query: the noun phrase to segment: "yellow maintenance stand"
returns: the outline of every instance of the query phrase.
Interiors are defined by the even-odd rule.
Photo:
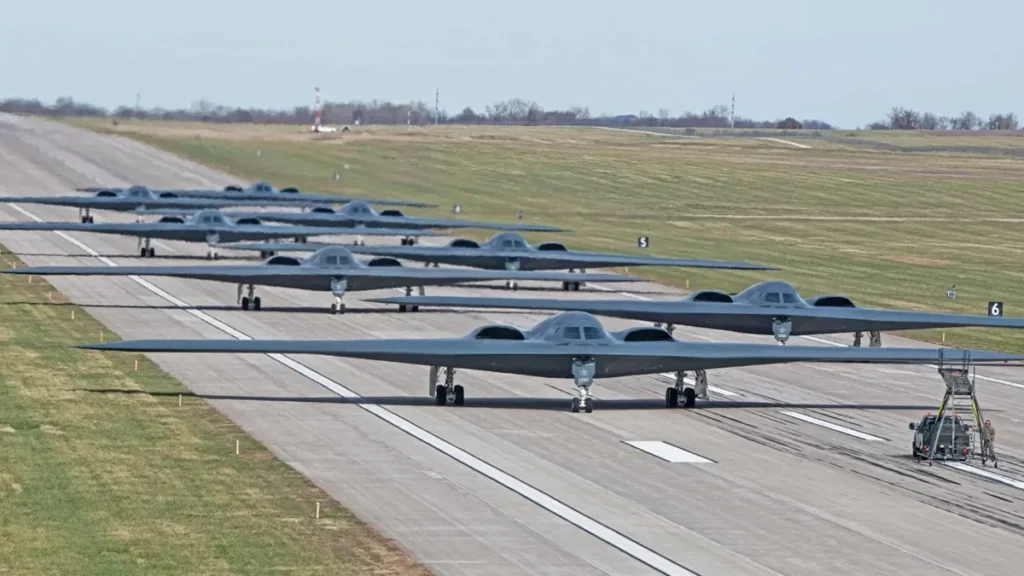
[[[994,467],[998,468],[998,462],[988,430],[984,425],[985,420],[977,399],[975,383],[975,368],[968,352],[964,351],[959,361],[947,362],[945,350],[940,350],[938,370],[946,385],[946,392],[939,406],[937,417],[938,429],[942,430],[946,418],[950,418],[952,422],[956,422],[959,413],[966,417],[969,412],[973,417],[975,425],[970,432],[972,436],[970,444],[973,445],[973,435],[975,430],[979,437],[981,449],[980,455],[983,467],[990,459]],[[928,457],[930,461],[935,457],[936,448],[940,435],[936,433],[933,436]],[[976,457],[977,453],[972,450],[972,454]],[[956,427],[951,427],[955,434]]]

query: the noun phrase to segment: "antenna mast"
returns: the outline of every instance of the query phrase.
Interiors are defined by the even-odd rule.
[[[314,131],[319,131],[322,118],[322,106],[320,96],[320,91],[319,87],[314,87],[314,101],[313,105],[314,121]]]
[[[439,121],[439,89],[436,89],[435,98],[435,126],[437,126]]]
[[[732,100],[730,118],[730,128],[733,129],[735,125],[735,92],[732,95]]]

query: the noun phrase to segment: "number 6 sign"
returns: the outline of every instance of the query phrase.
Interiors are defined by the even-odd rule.
[[[1003,316],[1003,302],[988,302],[988,316],[994,316],[999,317]]]

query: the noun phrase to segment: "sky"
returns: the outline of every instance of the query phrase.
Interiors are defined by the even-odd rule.
[[[101,106],[134,105],[138,93],[144,107],[185,108],[202,98],[224,105],[281,108],[311,104],[314,85],[327,100],[433,101],[439,89],[441,107],[454,114],[467,105],[481,112],[486,105],[515,96],[535,101],[548,110],[587,105],[592,114],[701,111],[736,97],[736,115],[762,120],[787,117],[821,119],[849,129],[880,119],[895,105],[951,116],[969,108],[984,118],[994,112],[1024,111],[1024,43],[1018,31],[1024,24],[1024,3],[1007,0],[860,0],[856,2],[781,0],[724,0],[700,2],[681,0],[433,0],[379,0],[360,2],[333,0],[164,0],[10,0],[0,12],[0,98],[25,97],[51,102],[62,95]]]

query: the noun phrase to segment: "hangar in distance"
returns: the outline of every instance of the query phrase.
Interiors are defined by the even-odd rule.
[[[376,258],[365,264],[356,260],[348,250],[341,246],[333,246],[320,250],[304,260],[284,255],[274,256],[259,264],[239,265],[145,266],[42,266],[2,270],[2,273],[45,276],[58,275],[83,276],[151,276],[185,278],[233,283],[238,285],[237,299],[243,309],[260,310],[262,303],[260,297],[254,295],[256,285],[316,291],[330,291],[335,299],[330,308],[332,313],[344,312],[343,296],[346,292],[405,287],[408,295],[414,287],[454,285],[471,282],[510,280],[622,282],[638,281],[633,277],[611,274],[575,274],[558,272],[499,271],[467,269],[404,267],[393,258]],[[243,286],[248,288],[247,296],[242,296]]]
[[[331,194],[320,194],[303,192],[295,187],[276,188],[266,181],[258,181],[248,186],[230,185],[220,189],[151,189],[155,194],[170,193],[182,197],[222,200],[246,200],[252,202],[266,200],[275,200],[295,204],[342,204],[355,201],[362,201],[370,204],[430,208],[436,208],[437,204],[402,200],[357,198]],[[114,187],[96,187],[92,186],[76,188],[78,192],[96,192],[111,191],[117,193],[132,189],[147,188],[137,185],[128,188]]]
[[[543,320],[527,331],[508,325],[484,325],[459,338],[332,340],[238,340],[234,339],[136,340],[77,346],[85,349],[143,352],[313,354],[430,366],[429,393],[438,404],[464,404],[464,387],[454,383],[455,369],[478,370],[546,378],[573,379],[577,392],[571,401],[571,412],[593,411],[593,397],[590,390],[595,379],[661,373],[798,362],[919,364],[939,361],[943,352],[924,348],[839,348],[828,346],[786,346],[740,343],[697,343],[676,341],[666,330],[650,327],[638,327],[611,333],[593,316],[584,312],[564,312]],[[676,386],[666,388],[666,405],[676,407],[682,395],[685,408],[694,406],[695,392],[678,377]],[[1024,356],[968,349],[974,363],[1021,362]],[[438,381],[443,370],[444,382]]]
[[[412,296],[374,299],[370,301],[407,306],[427,306],[518,309],[527,310],[576,310],[604,316],[666,324],[670,333],[676,324],[758,335],[772,335],[780,343],[786,343],[791,336],[848,333],[856,333],[854,346],[859,346],[861,333],[869,331],[872,347],[881,346],[881,331],[963,327],[1024,328],[1024,318],[997,317],[857,307],[849,297],[838,295],[820,295],[805,300],[789,283],[773,280],[755,284],[735,295],[713,290],[696,291],[682,300],[635,300],[631,299],[585,300],[471,297]]]
[[[446,246],[407,245],[403,246],[356,246],[349,248],[353,253],[397,258],[425,263],[431,265],[444,264],[494,270],[579,270],[631,266],[658,266],[748,270],[776,270],[777,268],[752,263],[711,260],[653,257],[607,253],[572,251],[560,242],[545,242],[533,247],[520,234],[513,232],[500,232],[482,243],[469,239],[456,238]],[[244,250],[274,251],[312,251],[326,246],[318,243],[240,243],[221,247]],[[566,284],[562,288],[567,290],[571,287]]]

